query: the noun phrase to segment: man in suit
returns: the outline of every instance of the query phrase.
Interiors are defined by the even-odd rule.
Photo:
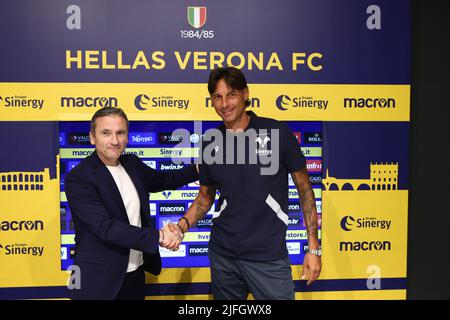
[[[161,269],[161,259],[159,253],[159,244],[171,248],[179,246],[181,238],[166,227],[159,230],[155,229],[149,217],[149,193],[169,189],[173,190],[198,179],[198,173],[194,165],[180,170],[159,172],[150,168],[135,155],[130,154],[122,155],[128,142],[128,120],[126,115],[121,109],[107,107],[97,110],[91,121],[90,141],[95,147],[95,152],[86,158],[67,174],[65,181],[65,190],[73,219],[75,230],[76,253],[74,264],[79,267],[81,288],[70,290],[71,299],[145,299],[145,271],[158,275]]]

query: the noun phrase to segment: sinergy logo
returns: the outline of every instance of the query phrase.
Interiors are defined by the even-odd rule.
[[[351,216],[344,216],[340,222],[341,229],[345,231],[350,231],[356,229],[376,229],[389,230],[391,226],[392,220],[381,220],[374,217],[368,217],[360,218],[356,219]]]
[[[4,97],[4,98],[0,96],[0,102],[2,102],[3,106],[7,108],[11,108],[15,107],[20,108],[29,108],[41,110],[43,108],[44,104],[44,100],[42,99],[30,99],[26,96],[21,96],[15,95],[17,96],[10,96]]]
[[[154,108],[167,108],[182,109],[186,110],[189,106],[190,101],[187,99],[175,99],[171,96],[160,96],[151,98],[145,94],[141,94],[136,97],[134,101],[135,107],[139,110],[144,111],[148,109],[149,107]]]
[[[288,110],[290,108],[314,108],[320,110],[326,110],[328,105],[328,100],[315,99],[311,97],[304,96],[291,98],[287,95],[279,95],[276,100],[276,105],[279,110],[284,111]]]
[[[2,253],[9,256],[12,255],[24,255],[39,256],[39,257],[43,255],[44,247],[42,246],[29,246],[25,244],[9,244],[5,245],[0,245],[0,253]]]
[[[0,221],[0,231],[35,231],[42,230],[44,229],[44,225],[43,221],[39,220],[31,221],[32,220],[28,220],[26,221]]]

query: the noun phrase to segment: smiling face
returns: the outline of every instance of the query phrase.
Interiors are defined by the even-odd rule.
[[[126,120],[122,117],[113,115],[114,116],[105,116],[97,118],[96,120],[95,132],[90,132],[90,141],[93,146],[94,144],[99,157],[106,166],[117,166],[119,163],[119,158],[127,146],[128,140],[128,132]]]
[[[245,111],[246,107],[245,102],[249,96],[248,88],[240,90],[230,88],[223,78],[217,82],[215,90],[211,95],[212,104],[216,112],[222,119],[228,129],[245,129],[249,121],[249,117]]]

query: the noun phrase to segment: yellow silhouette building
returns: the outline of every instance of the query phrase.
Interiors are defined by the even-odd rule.
[[[398,163],[389,163],[391,164],[383,163],[370,163],[370,179],[338,179],[330,176],[327,168],[326,176],[322,181],[323,187],[325,191],[352,190],[369,190],[376,191],[381,190],[385,191],[398,190]]]
[[[50,181],[50,177],[49,168],[45,168],[44,171],[38,172],[4,172],[0,173],[0,191],[43,191],[46,184]]]

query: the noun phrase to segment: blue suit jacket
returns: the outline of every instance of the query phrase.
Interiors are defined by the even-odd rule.
[[[75,255],[74,264],[80,268],[81,289],[72,289],[69,294],[72,299],[113,299],[119,291],[127,270],[130,249],[143,251],[144,269],[148,272],[157,275],[161,272],[161,260],[158,247],[159,233],[149,215],[149,193],[162,191],[168,189],[176,189],[188,183],[198,180],[198,175],[194,165],[180,170],[159,172],[147,166],[137,156],[129,154],[120,156],[120,162],[127,172],[134,184],[138,193],[141,205],[141,228],[130,225],[123,201],[113,178],[106,166],[95,153],[87,157],[68,173],[65,179],[65,191],[75,227]]]

